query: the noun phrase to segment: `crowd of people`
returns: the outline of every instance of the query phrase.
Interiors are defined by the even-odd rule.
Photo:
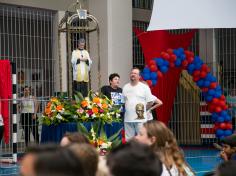
[[[60,145],[52,144],[48,144],[28,147],[27,151],[20,163],[20,174],[23,176],[91,176],[161,176],[190,176],[195,175],[191,168],[185,161],[183,152],[178,145],[175,137],[171,130],[163,123],[155,120],[145,122],[141,128],[139,133],[127,142],[113,149],[104,156],[100,156],[98,151],[96,149],[83,134],[78,132],[72,133],[66,133],[62,139]],[[218,166],[215,171],[207,174],[209,176],[231,176],[235,175],[236,167],[235,155],[236,153],[236,135],[233,135],[222,140],[221,156],[225,161]]]
[[[153,95],[148,85],[143,81],[141,81],[140,70],[137,68],[133,68],[130,73],[130,82],[125,85],[122,90],[119,86],[120,76],[116,73],[109,75],[109,85],[101,87],[101,93],[111,99],[115,105],[120,105],[122,122],[124,126],[126,143],[114,148],[104,156],[100,156],[97,150],[83,134],[79,133],[66,133],[61,140],[60,145],[52,144],[34,146],[30,146],[21,161],[20,172],[22,176],[77,176],[152,176],[191,176],[195,175],[190,166],[186,163],[183,151],[181,150],[173,133],[165,124],[157,120],[156,113],[151,111],[162,105],[162,101]],[[72,56],[74,91],[80,91],[85,97],[88,87],[88,72],[92,63],[88,53],[84,48],[85,44],[85,39],[80,39],[78,49],[73,51]],[[30,139],[30,131],[32,131],[35,141],[39,142],[36,114],[38,110],[38,105],[36,99],[30,93],[30,87],[24,87],[24,95],[18,109],[21,114],[21,123],[24,129],[26,146],[28,146]],[[235,170],[236,148],[236,134],[222,140],[222,146],[217,146],[221,151],[221,156],[224,162],[218,166],[214,172],[208,173],[208,175],[221,176],[229,176],[234,175]],[[0,127],[1,125],[1,117],[0,119]]]

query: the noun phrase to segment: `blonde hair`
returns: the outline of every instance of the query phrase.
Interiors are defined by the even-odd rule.
[[[147,132],[147,136],[150,138],[155,136],[156,140],[151,146],[153,150],[158,156],[162,162],[169,169],[171,168],[173,164],[175,164],[179,171],[183,176],[187,175],[183,168],[184,160],[181,159],[184,158],[184,157],[178,145],[175,137],[172,131],[163,123],[159,121],[148,121],[143,125]],[[181,164],[180,162],[180,158],[182,162]]]

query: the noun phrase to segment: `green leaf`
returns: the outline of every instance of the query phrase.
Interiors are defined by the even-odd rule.
[[[81,123],[77,123],[77,127],[79,132],[83,133],[84,135],[89,136],[89,132],[85,126]]]
[[[112,148],[115,148],[122,144],[121,140],[118,138],[116,138],[112,143]]]
[[[119,137],[119,133],[120,134],[122,129],[121,129],[114,134],[107,139],[112,142],[113,141],[118,137]]]
[[[100,133],[100,137],[106,141],[107,141],[107,136],[105,131],[104,126],[101,126]]]

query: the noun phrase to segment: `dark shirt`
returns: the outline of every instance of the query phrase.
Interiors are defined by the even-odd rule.
[[[101,89],[102,94],[103,94],[113,101],[114,103],[114,104],[118,105],[123,104],[123,100],[122,89],[118,87],[117,89],[114,89],[110,86],[103,86]]]

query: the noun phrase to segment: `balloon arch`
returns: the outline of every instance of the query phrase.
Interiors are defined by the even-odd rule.
[[[220,86],[217,82],[217,78],[210,73],[210,69],[198,56],[194,56],[193,52],[180,48],[178,49],[169,49],[165,52],[161,53],[160,58],[155,58],[149,61],[146,66],[143,70],[141,74],[143,78],[147,83],[151,87],[157,84],[159,78],[163,77],[163,74],[167,73],[169,69],[176,67],[182,69],[186,69],[190,75],[192,75],[193,80],[201,90],[204,98],[208,105],[208,110],[212,115],[212,120],[215,124],[214,127],[215,133],[218,138],[222,138],[228,136],[232,134],[232,119],[228,112],[228,107],[226,103],[226,97],[222,94],[222,90]]]

